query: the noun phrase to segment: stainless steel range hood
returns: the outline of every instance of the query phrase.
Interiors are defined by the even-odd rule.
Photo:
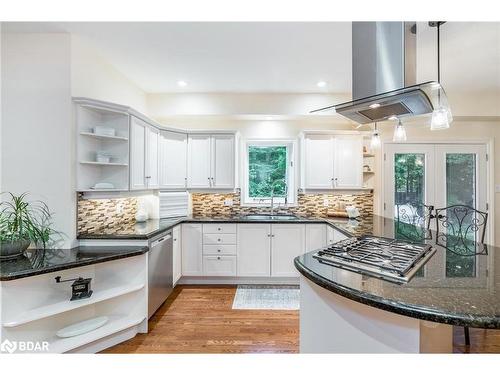
[[[353,101],[339,104],[315,110],[311,112],[336,112],[360,124],[366,124],[386,120],[394,117],[401,118],[431,113],[438,106],[447,106],[446,94],[439,83],[433,81],[415,85],[416,73],[416,22],[352,22],[352,83]]]

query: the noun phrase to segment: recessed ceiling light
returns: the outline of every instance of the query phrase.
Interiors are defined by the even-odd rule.
[[[368,106],[373,109],[380,107],[380,104],[378,103],[374,103]]]
[[[181,80],[177,82],[177,85],[180,87],[186,87],[187,85],[187,83],[185,81]]]
[[[326,86],[328,84],[324,81],[319,81],[318,83],[317,81],[317,86],[321,88]]]
[[[271,116],[267,116],[266,115],[265,120],[273,120],[273,117]]]

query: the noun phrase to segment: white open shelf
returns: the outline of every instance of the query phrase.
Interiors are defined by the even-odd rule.
[[[90,132],[80,132],[80,135],[93,138],[104,140],[109,140],[124,141],[128,141],[128,139],[127,137],[115,136],[103,135]]]
[[[129,165],[126,163],[121,163],[111,162],[105,163],[107,162],[86,161],[80,161],[80,164],[85,164],[99,166],[121,166],[125,167]]]
[[[109,321],[101,327],[92,331],[77,336],[66,338],[60,338],[56,336],[48,340],[50,348],[52,352],[61,353],[69,351],[86,344],[100,339],[126,329],[137,325],[142,322],[145,318],[139,318],[135,320],[131,320],[127,315],[108,315]]]
[[[114,190],[119,191],[127,190],[129,186],[129,115],[122,112],[99,107],[99,105],[92,106],[76,103],[77,146],[77,191],[86,191],[90,190],[97,191],[91,188],[99,183],[107,183],[112,184]],[[93,129],[98,126],[114,129],[114,136],[109,136],[95,133]],[[113,162],[106,163],[96,162],[96,156],[101,152],[108,154]]]
[[[131,286],[129,285],[115,287],[105,290],[94,292],[91,297],[83,300],[75,301],[63,300],[65,301],[47,301],[47,304],[41,307],[29,310],[17,316],[15,320],[8,321],[2,324],[3,326],[9,328],[15,327],[55,315],[59,314],[93,304],[104,301],[138,291],[144,288],[146,284],[140,284]]]

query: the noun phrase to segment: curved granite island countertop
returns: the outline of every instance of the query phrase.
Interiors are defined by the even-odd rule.
[[[354,301],[373,307],[413,318],[451,325],[459,325],[482,328],[500,329],[500,248],[476,243],[476,254],[461,254],[447,249],[436,243],[436,233],[432,232],[432,240],[424,240],[438,250],[422,269],[406,284],[398,284],[363,274],[323,264],[313,257],[314,251],[295,258],[295,266],[304,277],[323,288]],[[371,224],[360,230],[361,224],[350,230],[345,222],[345,229],[355,235],[366,234],[394,238],[395,221],[386,218],[373,216]]]

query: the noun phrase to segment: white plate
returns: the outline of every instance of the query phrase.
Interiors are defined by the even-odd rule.
[[[87,320],[65,327],[58,331],[57,331],[56,335],[61,338],[65,338],[77,336],[94,330],[101,327],[107,323],[109,319],[107,316],[102,316]]]

